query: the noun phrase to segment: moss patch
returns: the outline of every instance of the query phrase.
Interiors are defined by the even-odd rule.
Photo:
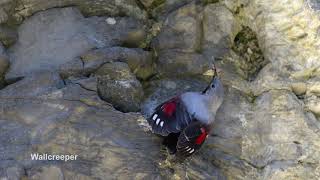
[[[217,3],[220,1],[218,0],[202,0],[202,3],[205,5],[210,4]]]
[[[240,57],[238,61],[236,62],[236,66],[239,74],[245,79],[250,81],[254,80],[260,70],[268,63],[264,58],[263,54],[259,46],[257,38],[255,33],[248,27],[243,27],[243,28],[236,36],[234,40],[234,44],[232,48],[233,51]]]

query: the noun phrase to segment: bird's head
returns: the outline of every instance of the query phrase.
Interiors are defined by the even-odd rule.
[[[202,93],[214,99],[215,103],[221,102],[222,104],[224,93],[223,85],[220,79],[218,74],[219,70],[217,70],[215,65],[213,63],[212,69],[209,70],[202,75],[212,76],[212,79],[210,83],[207,87]]]

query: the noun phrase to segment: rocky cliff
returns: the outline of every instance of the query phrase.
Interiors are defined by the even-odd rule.
[[[0,6],[0,179],[199,179],[234,179],[253,180],[320,179],[320,4],[317,0],[127,0],[1,0]],[[175,163],[162,145],[159,137],[152,134],[145,119],[154,107],[166,99],[185,91],[202,90],[209,80],[200,75],[209,68],[213,59],[222,71],[221,75],[226,91],[226,97],[217,115],[213,131],[201,151],[182,163]],[[77,154],[79,159],[73,161],[31,161],[30,153],[67,154]]]

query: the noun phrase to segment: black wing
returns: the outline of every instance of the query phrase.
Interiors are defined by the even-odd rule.
[[[209,128],[208,126],[203,124],[198,121],[193,121],[190,125],[186,127],[180,135],[178,139],[177,146],[177,156],[185,158],[198,151],[206,139],[208,134],[208,130]]]
[[[179,97],[175,97],[163,103],[156,108],[155,111],[148,120],[149,123],[154,133],[164,136],[166,136],[171,133],[177,133],[184,129],[192,120],[192,118],[187,111],[187,110],[183,103]]]

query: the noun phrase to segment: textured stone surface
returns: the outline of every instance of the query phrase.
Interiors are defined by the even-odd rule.
[[[314,9],[316,10],[320,10],[320,1],[318,0],[308,0],[309,5]]]
[[[9,58],[6,52],[6,51],[1,43],[0,44],[0,76],[2,76],[2,79],[9,66]]]
[[[142,87],[140,83],[131,72],[129,67],[126,63],[120,62],[115,62],[113,63],[107,63],[102,66],[96,71],[95,75],[98,76],[98,80],[97,89],[100,97],[104,100],[112,104],[115,108],[124,112],[129,112],[138,111],[140,108],[140,103],[143,97],[144,93]]]
[[[206,57],[201,54],[195,53],[188,53],[177,51],[165,51],[167,52],[162,52],[158,60],[158,65],[157,69],[163,76],[170,77],[189,76],[200,75],[211,68],[211,66],[210,62]]]
[[[200,25],[199,6],[193,3],[184,6],[169,14],[165,21],[160,33],[155,39],[153,43],[155,48],[159,51],[170,50],[174,49],[176,50],[180,50],[184,52],[194,52],[200,49],[200,40],[201,36],[200,29]]]
[[[14,29],[4,26],[0,25],[0,41],[7,47],[8,47],[15,43],[18,37],[17,33]]]
[[[45,171],[51,172],[53,177],[69,171],[81,175],[90,175],[90,172],[95,172],[92,177],[103,178],[106,174],[118,176],[135,176],[139,173],[145,173],[150,172],[156,166],[146,163],[152,159],[146,159],[139,149],[159,149],[157,143],[144,143],[145,147],[136,144],[136,138],[142,138],[150,142],[157,140],[150,135],[147,135],[138,125],[138,120],[142,118],[137,114],[125,114],[118,112],[97,97],[96,92],[89,91],[76,84],[71,84],[65,88],[59,89],[51,88],[40,93],[29,95],[13,95],[9,98],[5,98],[9,95],[4,92],[1,96],[2,101],[1,106],[1,119],[9,119],[13,121],[1,120],[1,136],[0,141],[2,145],[1,158],[1,171],[8,171],[10,164],[18,164],[25,167],[33,166],[27,170],[27,175],[34,178],[41,177],[48,174],[37,175],[35,171],[39,165]],[[59,168],[51,167],[43,167],[43,162],[32,162],[30,159],[30,152],[40,152],[69,154],[70,153],[79,154],[81,160],[70,163],[57,163],[64,170],[60,171]],[[134,128],[140,134],[130,133],[126,133],[129,128],[131,132]],[[90,129],[82,131],[83,124]],[[18,127],[28,125],[23,131]],[[147,174],[148,177],[157,176],[157,174]],[[114,167],[106,166],[114,163]],[[117,128],[120,133],[114,133]],[[130,171],[137,173],[130,175]],[[121,133],[124,138],[119,138]],[[38,87],[43,86],[39,82]],[[57,86],[53,82],[52,87]],[[142,164],[148,165],[142,168]],[[136,155],[132,159],[132,154]],[[136,159],[139,155],[141,159]],[[45,162],[45,164],[50,164],[50,162]],[[92,149],[86,147],[95,147]],[[127,154],[126,158],[123,154]],[[155,155],[158,153],[154,151]]]
[[[117,46],[134,47],[139,47],[143,42],[146,36],[145,25],[140,21],[134,18],[130,17],[108,17],[104,16],[102,17],[98,17],[94,16],[86,19],[87,23],[91,25],[97,32],[103,36],[102,40],[107,47]]]
[[[213,56],[214,57],[221,57],[228,52],[232,45],[235,34],[239,30],[239,25],[236,21],[233,15],[226,7],[221,4],[209,4],[204,8],[203,13],[203,40],[202,47],[205,54],[209,57]]]
[[[152,53],[138,48],[111,47],[112,48],[103,48],[95,50],[90,51],[81,55],[81,57],[83,64],[83,68],[85,72],[94,72],[98,68],[105,63],[118,61],[127,63],[132,71],[138,78],[145,79],[153,74],[153,70]]]
[[[19,28],[19,41],[9,50],[11,64],[10,69],[6,77],[7,79],[11,79],[23,76],[31,72],[50,70],[54,70],[60,65],[69,61],[90,49],[102,45],[95,39],[97,38],[93,29],[85,24],[83,16],[81,15],[79,11],[73,8],[66,8],[62,9],[54,9],[39,13],[26,20]]]
[[[5,0],[0,2],[3,8],[2,12],[0,8],[0,13],[2,13],[2,16],[0,16],[3,22],[5,22],[10,18],[12,22],[8,23],[20,23],[21,21],[37,12],[57,7],[76,6],[86,15],[104,15],[117,16],[126,15],[133,16],[139,19],[146,19],[146,13],[140,9],[134,0],[106,0],[108,1],[94,0],[90,1],[84,0],[59,0],[55,1],[39,0],[22,0],[17,2],[13,0]]]

